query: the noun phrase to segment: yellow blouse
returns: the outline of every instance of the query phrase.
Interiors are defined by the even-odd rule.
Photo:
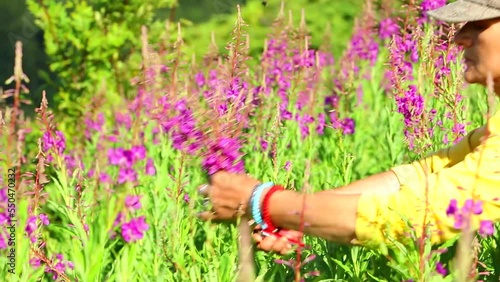
[[[453,237],[461,231],[454,228],[454,217],[446,214],[447,209],[452,199],[456,199],[460,208],[467,199],[481,200],[483,204],[483,212],[479,215],[473,215],[471,219],[471,227],[476,231],[481,220],[500,221],[500,112],[491,117],[486,125],[472,131],[458,143],[453,146],[436,152],[424,159],[410,164],[398,166],[391,169],[397,176],[401,185],[399,191],[391,194],[373,193],[365,193],[361,196],[358,204],[356,228],[357,239],[354,243],[373,248],[379,248],[381,244],[390,245],[392,240],[402,241],[411,240],[409,222],[417,236],[421,236],[425,225],[430,232],[431,243],[441,243]]]

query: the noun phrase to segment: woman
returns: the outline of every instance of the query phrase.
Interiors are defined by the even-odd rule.
[[[290,240],[299,235],[297,231],[275,233],[278,228],[289,230],[299,230],[303,222],[307,223],[304,227],[304,233],[340,243],[357,244],[375,248],[381,244],[389,244],[394,239],[401,241],[409,237],[407,221],[411,223],[417,235],[421,236],[424,222],[430,225],[432,243],[440,243],[458,234],[450,205],[451,200],[455,200],[461,205],[468,199],[482,202],[482,213],[477,212],[471,219],[472,229],[478,229],[480,220],[500,221],[500,144],[500,113],[496,113],[485,126],[472,131],[457,144],[449,148],[438,151],[427,158],[414,163],[395,167],[390,170],[353,183],[339,189],[322,191],[307,196],[303,216],[302,212],[304,196],[294,191],[282,190],[271,184],[260,185],[258,181],[246,175],[236,175],[223,172],[213,175],[210,185],[200,187],[200,193],[208,196],[213,206],[213,210],[204,212],[200,215],[203,220],[227,221],[242,215],[253,219],[260,225],[255,228],[265,227],[266,237],[259,233],[253,235],[260,249],[284,253],[291,249]],[[493,79],[495,93],[500,96],[500,0],[463,0],[429,12],[430,16],[442,21],[453,22],[467,22],[454,38],[455,43],[463,47],[467,69],[464,74],[466,82],[487,85],[488,77]]]

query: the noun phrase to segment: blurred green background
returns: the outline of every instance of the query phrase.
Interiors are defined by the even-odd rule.
[[[207,51],[213,31],[219,48],[222,52],[235,22],[237,4],[242,7],[242,12],[251,40],[251,55],[256,57],[262,52],[265,37],[272,31],[271,26],[281,6],[281,0],[262,1],[252,0],[181,0],[146,1],[132,0],[114,2],[105,0],[67,1],[45,1],[22,0],[0,2],[2,13],[0,20],[0,88],[9,89],[14,86],[3,84],[13,73],[15,41],[23,41],[23,68],[30,81],[27,85],[31,92],[25,97],[34,103],[30,108],[36,107],[40,101],[42,91],[46,90],[51,103],[55,101],[59,110],[78,114],[76,107],[85,105],[93,95],[104,86],[109,95],[131,96],[132,88],[128,87],[128,80],[140,71],[141,26],[146,25],[150,30],[150,43],[155,46],[166,38],[174,42],[177,35],[176,27],[165,35],[165,21],[181,22],[186,57],[194,54],[200,59]],[[339,1],[317,0],[284,1],[286,12],[290,11],[296,24],[300,21],[301,9],[305,11],[306,23],[311,34],[313,47],[321,45],[327,23],[331,24],[331,50],[335,57],[340,56],[351,34],[355,17],[361,12],[363,0]],[[91,45],[100,47],[90,49]]]

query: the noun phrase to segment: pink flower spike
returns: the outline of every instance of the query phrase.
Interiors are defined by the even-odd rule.
[[[303,263],[303,265],[308,263],[315,259],[316,257],[316,255],[314,254],[312,255],[311,255],[303,260],[302,265]]]
[[[443,276],[443,277],[447,275],[447,271],[445,267],[443,266],[441,262],[438,262],[436,266],[436,272],[442,276]]]
[[[41,221],[44,225],[49,225],[50,223],[49,219],[48,219],[47,215],[43,214],[40,214],[39,217]]]
[[[41,263],[41,260],[38,258],[34,257],[29,260],[29,263],[32,267],[36,268],[40,267]]]
[[[458,206],[457,201],[456,199],[452,199],[446,211],[447,216],[455,215],[458,210]]]
[[[474,202],[472,199],[467,199],[464,203],[463,208],[462,206],[462,211],[465,213],[471,212],[473,208]]]
[[[477,201],[473,203],[472,211],[475,215],[479,215],[482,214],[483,210],[482,203],[482,201]]]
[[[127,196],[125,199],[125,206],[130,209],[133,210],[137,210],[141,208],[142,206],[140,202],[141,196]]]
[[[156,168],[155,168],[153,160],[150,158],[149,157],[146,163],[145,169],[145,173],[148,175],[153,176],[156,174]]]
[[[484,220],[480,222],[479,233],[481,236],[485,237],[493,235],[495,231],[495,229],[492,221],[488,220]]]
[[[293,269],[294,267],[294,262],[295,262],[294,260],[290,260],[288,261],[280,259],[276,259],[274,263],[281,264],[285,265]]]
[[[454,228],[457,229],[462,229],[464,225],[465,219],[463,215],[461,214],[456,214],[455,217]]]

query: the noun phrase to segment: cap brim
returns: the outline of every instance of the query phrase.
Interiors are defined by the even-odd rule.
[[[446,22],[455,23],[485,20],[500,17],[500,10],[480,5],[472,2],[464,1],[457,1],[437,9],[426,12],[429,16],[438,20]]]

